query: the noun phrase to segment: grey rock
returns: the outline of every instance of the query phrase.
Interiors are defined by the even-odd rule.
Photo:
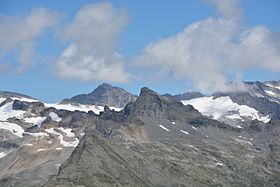
[[[93,105],[93,104],[102,106],[107,105],[113,107],[117,107],[121,108],[125,106],[128,103],[135,100],[136,96],[119,87],[114,87],[109,84],[104,83],[96,88],[95,90],[88,94],[82,94],[75,96],[70,99],[66,99],[61,102],[64,103],[73,103],[84,104]]]

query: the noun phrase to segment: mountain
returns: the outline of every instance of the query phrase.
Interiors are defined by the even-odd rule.
[[[92,105],[102,105],[100,106],[108,105],[113,107],[122,108],[128,103],[135,100],[136,96],[119,87],[114,87],[109,84],[104,83],[96,88],[95,90],[88,94],[82,94],[75,96],[70,99],[64,99],[62,102],[63,104],[68,103]]]
[[[202,115],[190,105],[185,106],[180,102],[158,94],[147,88],[143,88],[140,95],[135,102],[131,102],[120,112],[111,111],[107,108],[101,115],[96,125],[87,128],[84,136],[69,158],[61,166],[57,175],[43,185],[47,187],[61,186],[279,186],[280,169],[278,161],[280,157],[279,150],[280,125],[279,121],[270,122],[266,126],[263,122],[252,121],[251,125],[245,129],[235,128]]]
[[[230,92],[223,92],[215,93],[210,96],[203,96],[180,100],[185,104],[189,104],[193,106],[201,113],[219,121],[225,122],[234,126],[241,128],[250,124],[252,120],[257,120],[262,122],[267,123],[272,119],[280,119],[280,81],[273,81],[261,82],[258,81],[254,82],[244,82],[244,89]]]
[[[20,94],[0,95],[0,186],[8,187],[13,186],[104,186],[280,186],[280,121],[276,114],[279,110],[277,99],[277,93],[278,81],[260,83],[248,83],[248,88],[246,92],[215,93],[211,96],[204,96],[178,101],[178,97],[171,97],[167,95],[161,95],[146,87],[142,88],[139,96],[121,108],[113,107],[107,102],[97,104],[79,103],[67,103],[49,104]],[[266,90],[275,93],[275,98],[264,94]],[[100,97],[108,90],[101,89],[104,93],[99,92]],[[262,93],[263,97],[258,96]]]

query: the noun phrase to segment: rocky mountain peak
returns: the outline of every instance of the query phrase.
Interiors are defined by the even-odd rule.
[[[152,90],[147,87],[143,87],[140,92],[140,96],[151,95],[157,95],[157,93],[156,92]]]
[[[102,106],[107,105],[113,107],[122,108],[128,103],[135,100],[136,96],[132,94],[121,88],[113,86],[107,83],[103,83],[91,92],[92,93],[86,94],[82,94],[75,96],[70,99],[66,99],[61,102],[64,103],[73,103],[77,104],[96,105],[100,105]]]
[[[100,85],[89,94],[95,94],[101,92],[106,92],[111,91],[115,89],[121,89],[123,88],[114,87],[111,85],[107,83],[104,83]]]

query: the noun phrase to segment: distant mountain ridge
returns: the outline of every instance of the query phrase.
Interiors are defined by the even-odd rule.
[[[10,97],[14,97],[23,98],[32,99],[36,100],[36,99],[30,96],[28,96],[24,94],[12,92],[6,91],[0,91],[0,97],[4,97],[5,98]]]
[[[77,95],[69,99],[65,99],[60,103],[69,103],[80,104],[95,105],[99,105],[103,106],[106,105],[114,107],[122,108],[128,103],[135,100],[136,96],[119,87],[111,86],[110,84],[104,83],[103,83],[90,93],[88,94],[83,94]]]
[[[175,99],[175,100],[179,101],[192,99],[205,96],[206,95],[201,94],[203,93],[197,92],[188,92],[184,93],[175,95],[173,95],[166,93],[168,94],[163,94],[163,96],[164,96]]]
[[[277,117],[280,108],[278,102],[278,81],[259,83],[261,82],[248,83],[248,92],[215,93],[211,96],[204,96],[198,93],[192,93],[180,94],[174,97],[170,95],[162,95],[146,87],[142,88],[139,97],[134,96],[134,101],[125,101],[126,91],[106,84],[102,84],[90,94],[83,94],[80,98],[84,104],[74,101],[58,104],[43,103],[28,96],[12,93],[0,96],[0,186],[10,187],[15,186],[44,186],[48,187],[93,186],[187,186],[280,186],[280,142],[280,121]],[[128,103],[116,111],[112,104],[121,104]],[[214,113],[206,113],[200,110],[201,107]],[[217,114],[221,114],[221,118],[232,117],[222,121]],[[100,100],[90,100],[90,95]],[[121,91],[121,97],[114,97]],[[186,99],[184,103],[181,99]],[[190,102],[194,100],[199,102]]]

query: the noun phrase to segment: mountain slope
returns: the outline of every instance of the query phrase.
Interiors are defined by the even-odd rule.
[[[112,86],[104,83],[96,88],[95,90],[88,94],[83,94],[75,96],[70,99],[66,99],[61,102],[64,103],[73,103],[91,105],[99,105],[103,106],[106,105],[114,107],[122,108],[128,103],[135,100],[137,98],[134,95],[121,88]]]

